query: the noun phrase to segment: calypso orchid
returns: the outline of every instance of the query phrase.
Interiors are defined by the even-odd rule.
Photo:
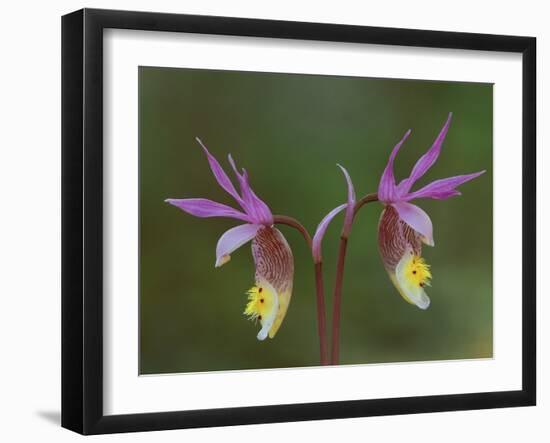
[[[426,212],[410,202],[415,199],[428,198],[443,200],[461,194],[456,187],[481,175],[484,171],[437,180],[411,193],[412,187],[428,170],[437,160],[451,121],[452,113],[448,118],[432,146],[416,163],[409,177],[396,184],[393,171],[394,160],[400,148],[412,131],[407,131],[403,138],[393,149],[379,183],[378,198],[385,206],[380,218],[378,230],[378,241],[380,254],[385,268],[398,291],[406,301],[426,310],[431,303],[423,288],[429,284],[432,277],[430,267],[421,256],[422,243],[434,246],[432,221]]]
[[[205,153],[212,172],[219,185],[235,199],[243,210],[238,210],[226,205],[203,198],[169,199],[165,201],[192,215],[203,218],[214,217],[226,217],[246,222],[228,230],[219,238],[216,249],[216,258],[215,267],[219,267],[229,262],[232,252],[252,240],[252,254],[255,264],[255,284],[248,292],[248,302],[243,313],[251,319],[260,322],[262,328],[257,335],[258,340],[264,340],[267,336],[274,338],[286,314],[292,293],[294,268],[293,255],[288,243],[279,230],[274,227],[274,219],[269,207],[254,192],[250,186],[247,172],[243,168],[240,173],[230,154],[228,159],[239,184],[240,195],[219,163],[202,142],[197,138]]]

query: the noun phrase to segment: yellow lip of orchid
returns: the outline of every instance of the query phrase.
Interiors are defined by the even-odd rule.
[[[426,294],[424,288],[430,286],[431,274],[430,267],[423,258],[415,254],[411,248],[408,248],[398,264],[394,273],[390,273],[390,278],[398,290],[401,296],[408,302],[417,306],[422,309],[427,309],[430,304],[430,299]]]
[[[251,320],[259,321],[262,327],[257,336],[258,340],[264,340],[268,335],[272,338],[270,333],[276,319],[279,308],[279,297],[276,290],[265,279],[261,279],[247,292],[248,296],[248,302],[245,309],[244,314],[248,316]]]

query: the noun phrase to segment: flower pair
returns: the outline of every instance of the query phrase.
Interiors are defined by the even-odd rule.
[[[221,166],[199,139],[197,139],[206,154],[211,170],[219,185],[234,198],[242,209],[238,209],[203,198],[180,199],[166,199],[167,202],[196,217],[226,217],[238,220],[245,223],[228,230],[217,241],[215,266],[219,267],[228,262],[232,252],[252,240],[252,253],[256,269],[254,286],[248,291],[248,301],[244,313],[250,318],[260,322],[261,328],[257,336],[259,340],[275,336],[286,314],[292,293],[294,269],[293,255],[288,243],[279,230],[274,227],[274,217],[267,204],[258,197],[251,188],[246,170],[239,171],[230,154],[228,159],[240,188],[239,193]],[[430,300],[425,292],[425,287],[430,284],[431,275],[430,268],[421,256],[422,243],[434,246],[432,223],[428,215],[410,201],[421,198],[444,199],[460,194],[456,187],[479,176],[486,171],[437,180],[412,193],[411,188],[437,160],[451,121],[451,113],[430,149],[417,161],[409,177],[396,184],[393,172],[393,163],[400,148],[410,134],[410,129],[392,151],[379,183],[378,200],[384,204],[378,230],[379,251],[385,268],[398,291],[406,301],[423,309],[429,308]],[[356,197],[350,174],[339,164],[347,183],[347,202],[335,208],[319,224],[312,242],[312,255],[315,263],[321,263],[321,242],[330,223],[336,215],[345,209],[345,216],[341,235],[347,239],[350,232],[356,208]]]

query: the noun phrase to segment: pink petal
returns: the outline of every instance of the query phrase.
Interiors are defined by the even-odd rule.
[[[242,174],[239,172],[235,162],[230,154],[228,154],[228,160],[233,170],[239,184],[243,201],[244,208],[247,213],[252,217],[257,219],[257,215],[255,212],[255,210],[251,205],[250,187],[247,180],[245,179],[244,170]]]
[[[417,191],[407,195],[405,200],[410,200],[418,198],[446,199],[458,195],[462,194],[457,190],[455,188],[460,185],[476,178],[486,172],[485,170],[476,173],[461,175],[444,179],[437,180],[429,184]]]
[[[219,185],[235,199],[242,207],[242,200],[231,181],[219,163],[215,158],[208,150],[201,140],[197,136],[196,140],[202,147],[207,157],[211,170]],[[243,209],[247,209],[243,207]]]
[[[219,267],[228,262],[230,258],[231,253],[246,243],[254,238],[257,232],[262,226],[255,224],[243,224],[230,229],[223,234],[218,241],[216,249],[216,260],[215,267]]]
[[[402,196],[408,193],[416,181],[424,175],[427,171],[436,161],[440,153],[442,145],[451,123],[452,113],[449,113],[447,120],[431,147],[417,162],[413,168],[410,176],[399,184],[398,189],[399,194]]]
[[[243,177],[248,196],[250,209],[257,214],[258,222],[267,226],[273,225],[273,216],[267,204],[256,195],[249,183],[248,173],[243,168]]]
[[[255,194],[250,185],[247,172],[243,169],[241,174],[239,173],[236,164],[230,154],[228,158],[231,165],[239,182],[243,200],[246,207],[245,209],[250,216],[256,223],[260,223],[269,226],[273,225],[273,216],[268,206]]]
[[[397,192],[393,170],[393,164],[396,156],[400,148],[411,132],[410,128],[401,140],[393,149],[391,153],[387,164],[380,181],[378,191],[378,197],[380,201],[389,203],[395,201],[397,198]]]
[[[391,205],[397,210],[400,218],[412,228],[420,234],[421,234],[425,243],[430,246],[434,246],[433,233],[433,228],[431,220],[427,213],[417,206],[406,202],[398,202]]]
[[[322,220],[319,224],[317,228],[314,236],[312,242],[312,253],[315,263],[319,263],[322,261],[321,246],[322,240],[327,229],[329,225],[333,218],[345,208],[347,207],[347,204],[344,204],[337,207],[328,213]]]
[[[203,218],[214,217],[226,217],[246,221],[250,221],[249,216],[226,205],[202,198],[191,198],[189,199],[166,199],[165,202],[175,206],[192,215]]]
[[[354,213],[356,198],[355,192],[351,178],[349,174],[345,168],[338,164],[338,166],[344,174],[347,184],[348,190],[347,205],[345,217],[344,224],[342,232],[347,236],[351,230],[351,228],[353,221]]]

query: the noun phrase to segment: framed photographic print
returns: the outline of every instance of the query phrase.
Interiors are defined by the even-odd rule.
[[[92,434],[535,405],[536,394],[535,285],[536,229],[535,204],[535,38],[216,17],[84,9],[62,17],[63,292],[62,297],[62,426],[84,434]]]

